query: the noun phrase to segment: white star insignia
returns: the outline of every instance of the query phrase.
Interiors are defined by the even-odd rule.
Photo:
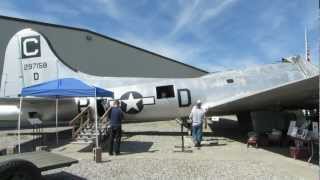
[[[132,109],[136,109],[134,110],[139,111],[139,109],[137,105],[137,103],[142,99],[136,99],[134,98],[132,93],[130,93],[128,99],[126,100],[120,100],[123,102],[127,105],[126,108],[126,112],[130,111]]]

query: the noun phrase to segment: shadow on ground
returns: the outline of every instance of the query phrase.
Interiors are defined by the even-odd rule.
[[[122,133],[126,136],[132,137],[130,136],[138,135],[155,136],[181,136],[182,134],[181,132],[177,131],[174,132],[174,131],[145,131],[133,132],[127,131]],[[210,132],[203,132],[203,135],[206,136],[212,136],[212,133]],[[185,127],[183,134],[184,136],[188,136],[188,133],[186,128]]]
[[[73,174],[63,171],[59,172],[46,175],[43,176],[43,179],[46,180],[88,180],[85,178],[83,178]]]
[[[220,142],[218,141],[223,139],[218,139],[220,140],[213,141],[213,143],[212,140],[208,140],[206,141],[212,141],[210,142],[208,143],[203,143],[200,145],[204,147],[217,146],[224,146],[228,144],[226,143],[218,143]],[[205,141],[201,141],[204,142],[205,142]]]
[[[73,140],[69,139],[71,138],[65,139],[60,138],[57,143],[56,139],[52,139],[44,143],[44,145],[48,147],[49,149],[53,149],[58,148],[64,146],[68,144],[71,144],[69,143]]]
[[[222,118],[218,121],[213,121],[213,122],[209,124],[209,126],[212,131],[212,135],[216,137],[221,137],[229,139],[232,141],[236,141],[241,143],[246,144],[248,136],[247,137],[247,132],[245,132],[241,131],[238,125],[238,122],[230,119]],[[285,146],[273,145],[272,144],[268,146],[259,146],[259,148],[275,153],[291,158],[289,151],[289,146],[287,145]],[[319,151],[318,147],[314,149],[315,153],[310,163],[317,165],[319,164],[319,156],[317,152],[319,152]],[[305,161],[308,159],[300,159],[299,160]]]
[[[154,150],[150,151],[151,146],[152,148],[153,142],[135,141],[122,141],[121,143],[121,147],[120,147],[122,156],[123,155],[128,154],[145,153],[153,153],[158,151],[159,150]],[[103,147],[103,152],[108,152],[108,144],[106,143]]]

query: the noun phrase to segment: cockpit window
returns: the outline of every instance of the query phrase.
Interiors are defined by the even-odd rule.
[[[157,99],[170,98],[175,97],[174,90],[174,89],[173,85],[169,85],[165,86],[160,86],[156,87],[157,97]]]

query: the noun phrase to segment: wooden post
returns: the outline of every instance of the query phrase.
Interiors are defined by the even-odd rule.
[[[182,142],[181,151],[184,152],[184,138],[183,129],[183,125],[181,122],[181,138]]]
[[[101,147],[95,147],[93,150],[94,155],[94,159],[97,163],[102,162],[102,151]]]

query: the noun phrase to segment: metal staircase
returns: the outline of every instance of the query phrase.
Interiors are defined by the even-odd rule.
[[[76,116],[71,120],[69,124],[73,126],[72,135],[73,142],[71,143],[78,144],[95,144],[96,132],[95,127],[95,123],[94,118],[90,115],[92,111],[90,107],[89,106],[84,109]],[[107,119],[107,115],[110,110],[110,107],[98,120],[98,136],[100,143],[104,140],[104,138],[108,135],[106,129],[108,123]]]

